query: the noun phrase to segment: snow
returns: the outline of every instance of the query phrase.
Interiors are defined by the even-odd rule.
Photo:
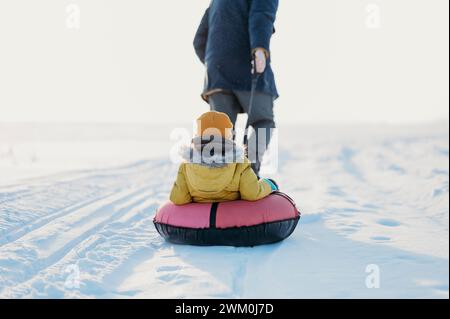
[[[171,125],[162,126],[103,124],[0,124],[0,298],[284,298],[449,298],[449,130],[446,122],[430,125],[401,126],[375,125],[282,127],[279,133],[279,171],[273,175],[284,191],[296,200],[303,216],[295,233],[282,243],[252,248],[178,246],[164,242],[151,223],[156,210],[167,199],[177,168],[169,159],[170,149],[174,142],[170,139]]]

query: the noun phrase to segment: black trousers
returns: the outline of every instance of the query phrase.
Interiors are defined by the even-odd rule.
[[[272,132],[275,126],[273,106],[274,108],[274,100],[272,96],[264,93],[255,92],[253,106],[249,117],[248,124],[252,127],[254,132],[247,138],[247,143],[249,158],[252,163],[252,168],[258,176],[263,158],[272,137]],[[238,113],[248,113],[250,98],[250,92],[244,91],[232,91],[230,92],[221,92],[215,93],[209,97],[209,102],[211,110],[226,113],[230,118],[235,125]]]

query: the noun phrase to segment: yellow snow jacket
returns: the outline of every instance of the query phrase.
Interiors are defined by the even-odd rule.
[[[182,205],[194,202],[202,203],[231,201],[241,199],[251,201],[255,201],[263,198],[269,195],[272,191],[271,187],[265,180],[259,180],[251,167],[251,163],[244,155],[244,150],[242,146],[238,146],[232,141],[226,140],[225,149],[225,155],[213,155],[206,159],[204,157],[199,161],[195,161],[195,155],[200,155],[200,150],[193,141],[190,146],[183,148],[180,153],[185,162],[180,165],[177,176],[170,195],[170,200],[177,205]],[[230,147],[234,148],[234,152],[229,152]]]

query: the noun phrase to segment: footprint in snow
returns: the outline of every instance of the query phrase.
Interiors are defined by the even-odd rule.
[[[432,196],[435,198],[445,194],[448,194],[448,186],[446,191],[445,188],[437,188],[432,191]]]
[[[397,227],[401,225],[401,223],[395,220],[391,219],[379,219],[377,223],[383,226],[390,227]]]

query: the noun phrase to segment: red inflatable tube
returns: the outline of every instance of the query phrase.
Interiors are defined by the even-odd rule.
[[[216,245],[239,246],[252,246],[277,242],[286,238],[295,230],[301,215],[292,199],[284,193],[277,192],[257,202],[239,201],[206,204],[194,203],[182,206],[177,206],[168,202],[159,209],[154,219],[155,226],[162,237],[173,243],[206,246]]]

